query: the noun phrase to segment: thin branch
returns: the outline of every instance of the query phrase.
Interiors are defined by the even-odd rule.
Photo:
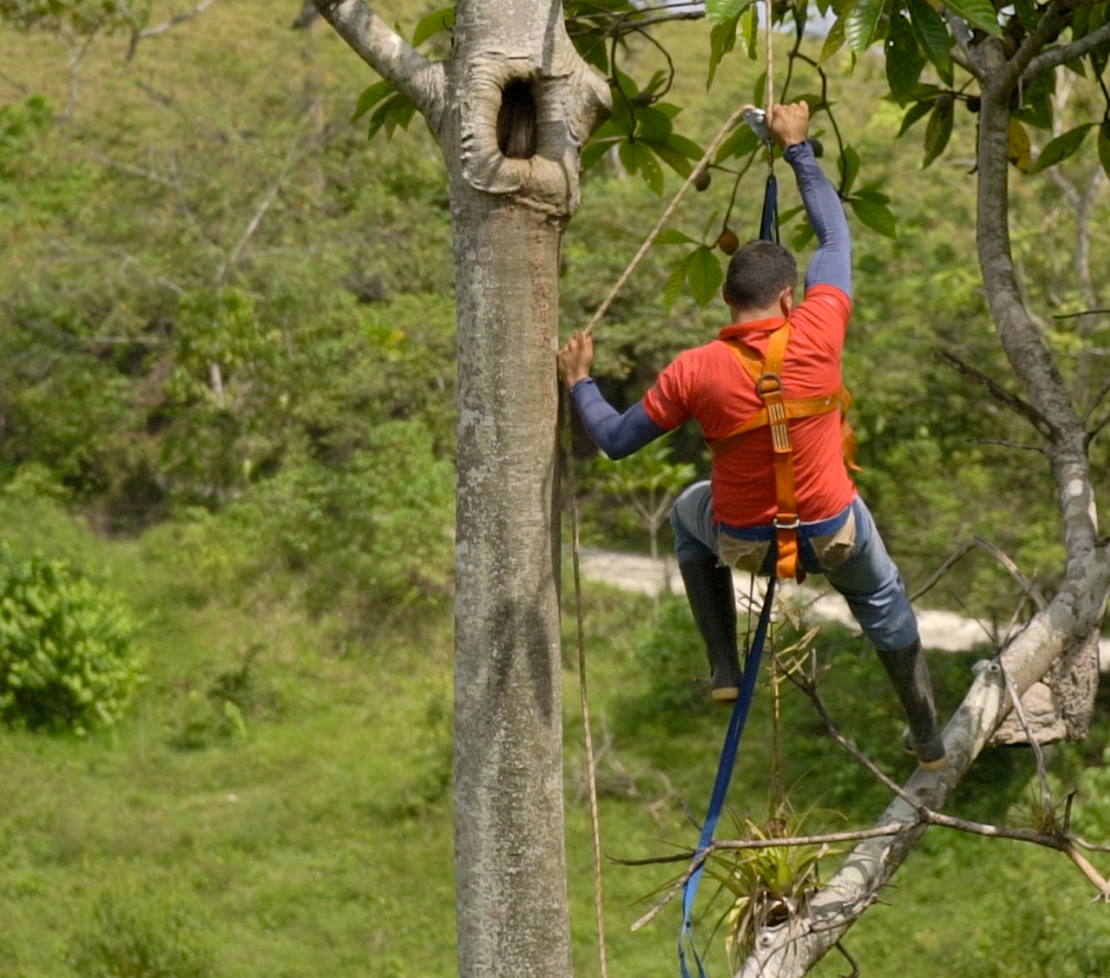
[[[1108,377],[1090,401],[1082,416],[1081,421],[1085,425],[1094,411],[1110,391],[1110,377]]]
[[[24,96],[30,94],[30,90],[20,82],[0,70],[0,81],[3,81]]]
[[[1057,320],[1061,320],[1074,318],[1078,318],[1089,315],[1104,314],[1110,314],[1110,308],[1091,308],[1079,312],[1064,314],[1054,314],[1052,318]],[[1054,169],[1049,172],[1055,172]]]
[[[1051,0],[1034,29],[1025,37],[1014,56],[1007,62],[1000,79],[1006,90],[1012,89],[1020,80],[1024,80],[1031,65],[1038,55],[1057,35],[1063,24],[1063,3],[1059,0]],[[1031,77],[1038,72],[1030,72],[1027,77]],[[1040,57],[1052,52],[1044,52]]]
[[[1085,445],[1088,447],[1095,438],[1110,422],[1110,413],[1106,413],[1087,433],[1085,439]]]
[[[1002,387],[990,377],[946,351],[942,351],[939,356],[962,374],[986,389],[996,400],[1027,419],[1046,437],[1053,438],[1057,436],[1057,428],[1035,408],[1029,403]]]
[[[187,12],[176,15],[156,27],[139,30],[133,28],[126,58],[130,62],[134,57],[140,42],[145,39],[158,36],[167,32],[173,28],[198,16],[217,1],[215,0],[201,0],[196,6]]]
[[[1100,891],[1100,899],[1105,902],[1110,902],[1110,884],[1100,876],[1087,859],[1070,845],[1066,845],[1063,850],[1071,860]]]
[[[1072,43],[1048,50],[1031,59],[1021,76],[1023,80],[1028,80],[1036,75],[1083,56],[1110,39],[1110,21],[1096,30]]]
[[[175,183],[153,172],[136,167],[110,159],[95,152],[89,152],[89,157],[104,166],[157,183],[170,189],[177,189]]]
[[[967,23],[960,17],[945,8],[941,8],[941,15],[952,30],[959,50],[953,52],[953,60],[963,69],[978,79],[982,79],[982,72],[977,63],[976,54],[972,47],[973,39]]]
[[[975,547],[979,547],[995,558],[1011,575],[1033,599],[1041,612],[1047,608],[1047,603],[1044,597],[1031,581],[1025,577],[1012,559],[997,547],[981,536],[975,535],[955,550],[942,564],[923,586],[909,596],[911,602],[916,601],[930,590],[954,564]]]
[[[354,51],[368,64],[415,104],[428,121],[433,131],[438,131],[441,117],[445,107],[446,76],[444,64],[430,61],[418,53],[362,0],[316,0],[317,9]]]
[[[1029,451],[1041,454],[1045,454],[1043,446],[1025,444],[999,439],[971,439],[970,444],[998,445],[999,446],[1018,450]]]

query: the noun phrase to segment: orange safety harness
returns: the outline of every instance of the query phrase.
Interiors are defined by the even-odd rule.
[[[788,424],[788,420],[823,415],[839,409],[841,416],[841,444],[848,469],[859,471],[854,459],[855,437],[846,416],[851,403],[851,395],[843,385],[835,392],[814,397],[787,399],[784,395],[781,378],[784,357],[790,333],[790,322],[786,321],[770,334],[766,355],[762,360],[754,351],[735,340],[725,341],[751,380],[764,406],[730,434],[708,444],[715,459],[735,450],[751,431],[769,425],[771,430],[777,502],[777,513],[774,519],[776,550],[775,577],[803,579],[804,573],[799,564],[797,531],[800,525],[795,494],[793,453]]]

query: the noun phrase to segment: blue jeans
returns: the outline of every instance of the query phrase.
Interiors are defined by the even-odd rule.
[[[855,517],[855,539],[847,559],[830,571],[823,568],[808,541],[805,523],[799,531],[800,559],[807,572],[825,574],[831,586],[845,598],[853,615],[878,650],[892,650],[907,647],[918,638],[917,623],[896,566],[888,554],[868,508],[857,495],[849,506]],[[680,564],[710,556],[718,557],[719,524],[714,523],[709,481],[701,481],[688,486],[675,501],[670,518],[675,537],[675,550]],[[773,551],[763,569],[766,573],[773,565]],[[821,532],[829,521],[809,525]]]

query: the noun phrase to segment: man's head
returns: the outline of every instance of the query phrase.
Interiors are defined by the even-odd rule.
[[[794,295],[797,285],[797,265],[794,256],[779,244],[762,240],[752,240],[739,249],[731,257],[723,292],[724,298],[735,316],[740,314],[747,318],[763,318],[759,314],[769,316],[779,314],[788,315],[794,304]]]

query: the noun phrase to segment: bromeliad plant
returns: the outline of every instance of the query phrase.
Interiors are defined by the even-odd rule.
[[[767,846],[758,848],[719,850],[713,854],[705,872],[718,883],[730,902],[721,917],[718,926],[724,925],[726,953],[734,973],[751,950],[756,935],[761,929],[785,922],[804,909],[809,899],[819,888],[819,861],[837,852],[827,845]],[[813,811],[795,813],[787,801],[777,807],[777,814],[760,823],[749,816],[732,815],[736,839],[761,841],[802,836]]]

